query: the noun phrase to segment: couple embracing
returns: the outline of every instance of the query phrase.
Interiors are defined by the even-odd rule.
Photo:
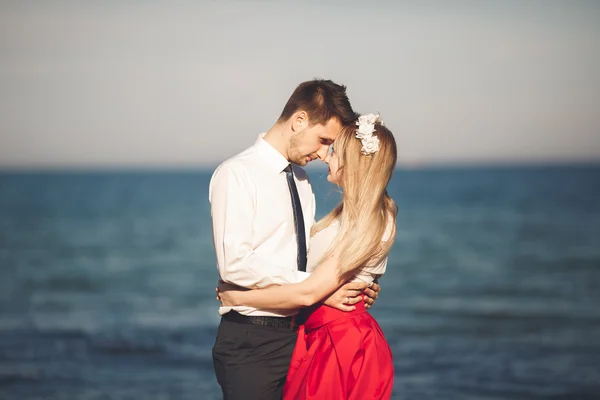
[[[222,302],[219,312],[222,316],[213,350],[214,369],[225,399],[389,399],[393,384],[393,367],[391,351],[378,324],[366,310],[373,304],[381,289],[375,281],[385,272],[388,254],[395,237],[396,206],[385,190],[395,168],[397,153],[394,137],[377,114],[358,115],[352,109],[344,87],[328,80],[314,80],[300,84],[292,94],[274,126],[259,136],[253,146],[222,163],[213,174],[209,191],[215,249],[220,278],[217,298]],[[319,221],[315,222],[315,199],[307,174],[301,167],[317,158],[329,165],[328,181],[340,187],[343,193],[341,203]]]

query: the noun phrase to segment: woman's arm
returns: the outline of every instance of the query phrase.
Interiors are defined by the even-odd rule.
[[[241,305],[264,309],[293,309],[310,306],[325,298],[344,284],[349,277],[339,275],[337,265],[339,256],[335,253],[322,262],[308,278],[299,283],[245,291],[231,289],[229,285],[219,285],[219,296],[223,306],[237,306]],[[363,282],[354,282],[355,288],[357,295],[368,286]]]

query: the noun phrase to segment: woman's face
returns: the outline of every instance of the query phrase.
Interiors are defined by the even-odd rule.
[[[327,178],[328,181],[334,184],[341,185],[341,174],[342,172],[340,168],[338,155],[336,153],[333,144],[330,148],[329,153],[325,160],[329,167],[329,172]]]

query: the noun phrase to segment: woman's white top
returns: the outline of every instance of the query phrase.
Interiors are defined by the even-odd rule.
[[[340,228],[340,224],[338,220],[334,220],[329,226],[311,237],[307,258],[307,272],[312,272],[328,251]],[[366,266],[358,270],[353,281],[362,281],[368,284],[372,283],[375,279],[380,277],[385,272],[387,264],[387,255],[377,265],[371,266]],[[385,236],[389,238],[392,229],[387,229]]]

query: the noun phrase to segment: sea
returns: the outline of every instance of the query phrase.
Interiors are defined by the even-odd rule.
[[[401,168],[396,171],[387,191],[399,206],[396,241],[390,254],[387,272],[381,280],[382,292],[371,312],[380,323],[394,355],[394,399],[600,399],[600,164],[522,166]],[[22,400],[181,399],[221,399],[221,393],[213,372],[211,352],[219,319],[214,290],[218,277],[212,241],[208,191],[211,169],[200,170],[86,171],[5,171],[0,173],[0,399]],[[316,168],[308,171],[314,186],[320,218],[339,201],[339,192],[325,180],[326,171]]]

